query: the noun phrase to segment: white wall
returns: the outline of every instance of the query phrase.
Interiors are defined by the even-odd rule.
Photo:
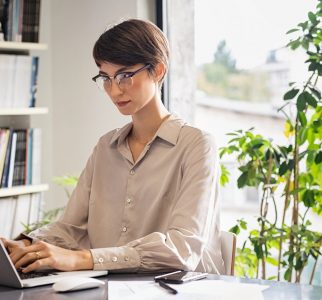
[[[66,203],[67,199],[61,187],[57,187],[52,181],[53,176],[60,176],[68,174],[79,175],[99,137],[108,131],[121,126],[130,120],[125,117],[121,116],[106,96],[94,85],[90,78],[97,74],[97,68],[92,57],[92,49],[96,40],[109,24],[118,22],[122,19],[133,17],[148,18],[154,20],[154,7],[150,1],[148,6],[146,0],[124,0],[120,1],[106,0],[95,0],[91,1],[79,0],[42,0],[41,38],[41,42],[48,43],[49,49],[41,60],[41,70],[39,76],[39,103],[49,107],[51,114],[34,123],[44,128],[43,167],[44,180],[50,181],[50,191],[45,193],[46,209],[62,206]]]

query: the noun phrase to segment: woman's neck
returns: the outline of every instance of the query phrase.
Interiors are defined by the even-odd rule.
[[[151,140],[162,123],[170,114],[169,112],[160,101],[160,104],[153,108],[148,110],[142,111],[137,114],[132,116],[133,126],[131,133],[133,139],[134,139],[141,143],[145,143]]]

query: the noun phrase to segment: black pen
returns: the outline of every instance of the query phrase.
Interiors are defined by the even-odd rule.
[[[168,285],[164,282],[160,280],[158,280],[159,285],[163,288],[166,289],[173,294],[177,294],[178,292],[177,290]]]

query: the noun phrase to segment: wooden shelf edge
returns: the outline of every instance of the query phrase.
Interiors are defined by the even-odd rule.
[[[9,50],[45,50],[48,48],[47,44],[37,43],[19,42],[4,41],[0,41],[0,49]]]
[[[32,108],[0,108],[0,115],[36,115],[47,114],[48,112],[48,108],[44,107],[36,107]]]
[[[15,196],[26,194],[30,194],[35,193],[47,191],[49,189],[49,185],[47,184],[41,184],[37,185],[34,185],[18,186],[10,188],[1,188],[0,191],[0,198],[6,197]]]

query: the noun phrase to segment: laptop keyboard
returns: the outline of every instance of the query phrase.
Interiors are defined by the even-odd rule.
[[[19,278],[20,277],[23,281],[23,279],[27,279],[41,277],[47,276],[53,274],[52,272],[35,272],[23,273],[20,271],[18,271]]]

